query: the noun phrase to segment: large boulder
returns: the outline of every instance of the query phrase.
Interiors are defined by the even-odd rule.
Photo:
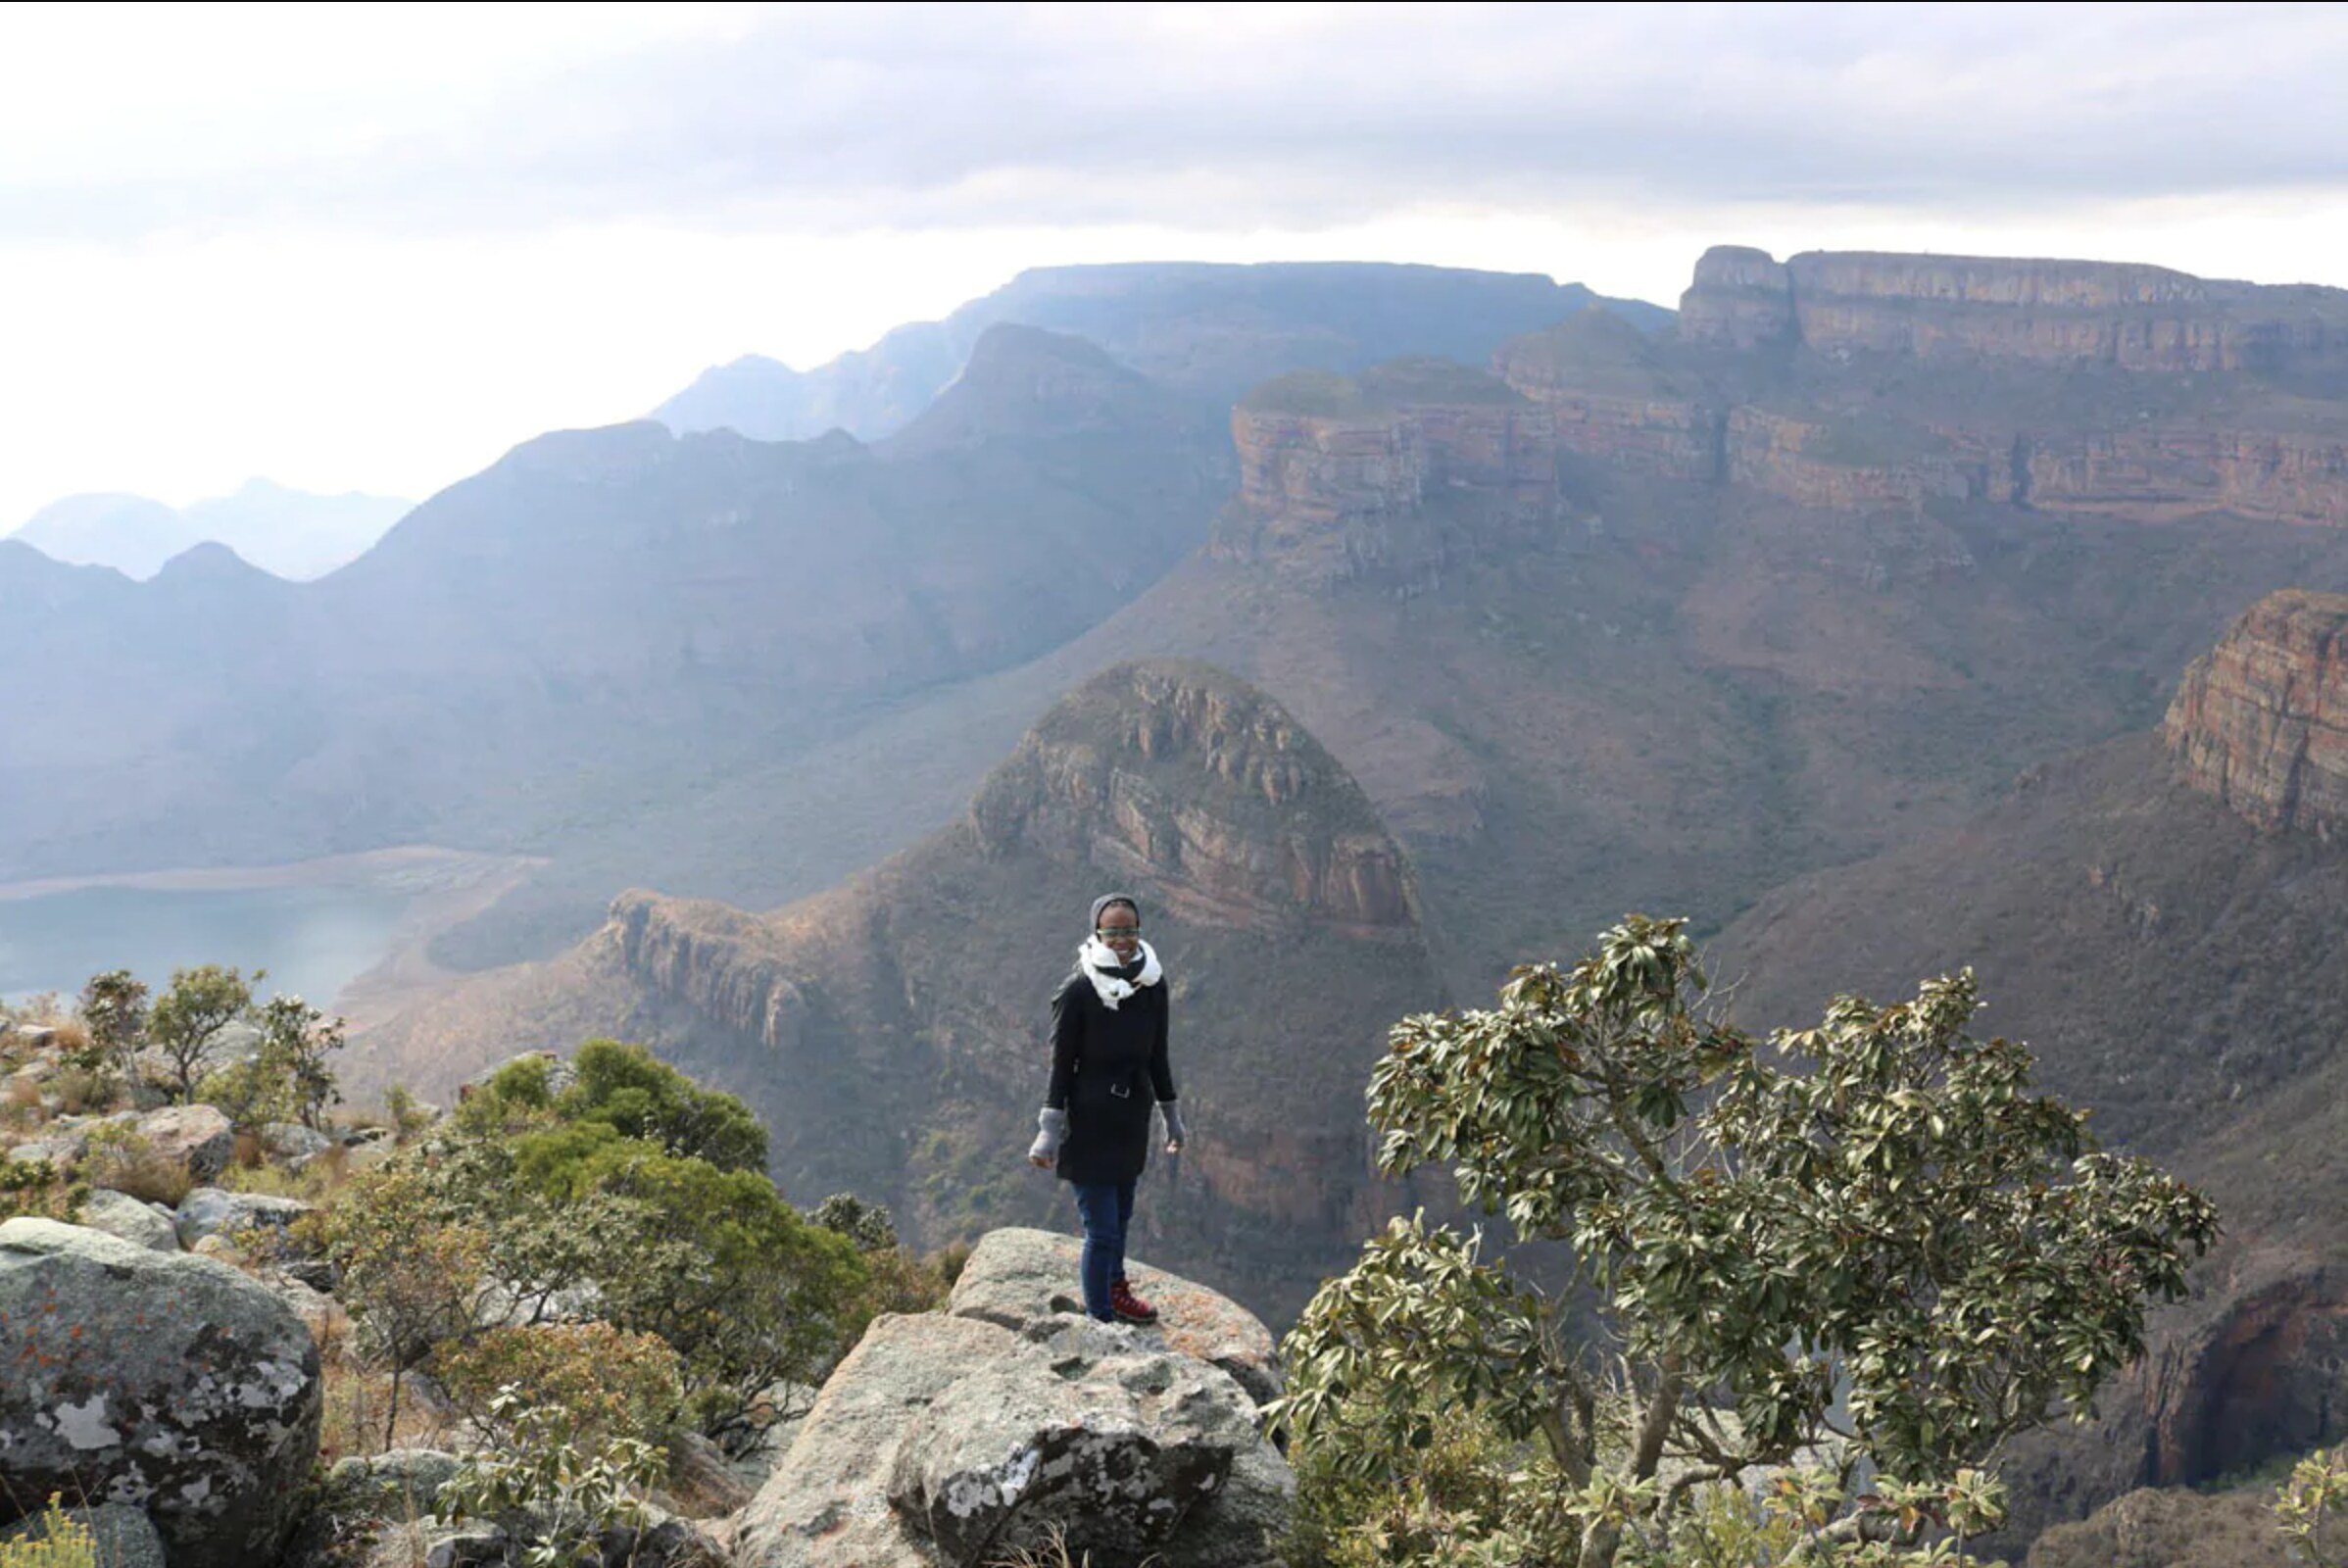
[[[258,1139],[263,1150],[272,1160],[298,1170],[335,1146],[335,1141],[323,1133],[298,1123],[271,1122],[259,1129]]]
[[[827,1382],[787,1455],[742,1515],[736,1556],[743,1568],[828,1568],[853,1562],[859,1568],[937,1568],[937,1557],[907,1530],[890,1505],[886,1485],[913,1418],[975,1367],[1025,1348],[1017,1336],[993,1324],[933,1314],[880,1316]]]
[[[1202,1362],[1142,1348],[1132,1335],[1072,1316],[1044,1346],[1045,1355],[1006,1354],[969,1372],[919,1415],[901,1446],[890,1482],[890,1500],[936,1544],[944,1563],[974,1566],[1044,1548],[1059,1534],[1073,1557],[1088,1552],[1108,1562],[1157,1555],[1198,1504],[1221,1490],[1239,1453],[1257,1446],[1252,1404],[1228,1375]]]
[[[1100,1568],[1132,1568],[1148,1559],[1169,1568],[1246,1568],[1270,1562],[1288,1521],[1294,1485],[1285,1462],[1258,1433],[1250,1396],[1222,1369],[1152,1343],[1129,1328],[1099,1325],[1065,1313],[1039,1320],[1021,1334],[973,1316],[924,1314],[881,1317],[825,1386],[783,1462],[740,1518],[735,1560],[743,1568],[979,1568],[1063,1536],[1072,1558]]]
[[[139,1116],[132,1129],[158,1155],[183,1167],[192,1181],[200,1184],[214,1180],[226,1168],[236,1150],[233,1127],[228,1118],[215,1106],[201,1103],[164,1107]]]
[[[219,1236],[232,1240],[239,1231],[264,1228],[283,1234],[294,1222],[312,1211],[315,1206],[303,1200],[208,1187],[195,1190],[182,1200],[176,1212],[176,1231],[180,1246],[192,1250],[208,1237]]]
[[[318,1450],[321,1406],[320,1356],[309,1333],[281,1302],[236,1270],[203,1258],[150,1250],[94,1230],[31,1217],[0,1223],[0,1339],[9,1345],[9,1375],[0,1384],[0,1517],[13,1518],[26,1502],[55,1494],[144,1508],[166,1544],[171,1568],[241,1568],[270,1561],[291,1525],[297,1496]]]
[[[92,1191],[78,1212],[76,1223],[157,1251],[175,1252],[181,1249],[173,1221],[147,1202],[122,1193],[101,1189]]]
[[[1037,1229],[1005,1228],[989,1233],[970,1253],[952,1294],[949,1310],[954,1316],[982,1319],[1023,1333],[1064,1314],[1082,1312],[1078,1272],[1082,1242],[1076,1238]],[[1129,1258],[1128,1277],[1135,1291],[1159,1310],[1159,1322],[1141,1328],[1145,1343],[1221,1367],[1232,1375],[1259,1405],[1279,1396],[1284,1386],[1274,1339],[1262,1322],[1239,1304],[1210,1289]]]

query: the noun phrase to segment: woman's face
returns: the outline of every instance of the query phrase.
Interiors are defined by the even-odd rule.
[[[1138,955],[1140,947],[1140,921],[1137,912],[1129,906],[1119,905],[1108,907],[1100,917],[1096,935],[1124,962],[1130,962]]]

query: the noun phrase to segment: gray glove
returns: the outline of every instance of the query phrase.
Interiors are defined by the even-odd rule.
[[[1030,1162],[1040,1161],[1048,1163],[1054,1160],[1067,1132],[1068,1119],[1066,1110],[1045,1107],[1039,1113],[1039,1132],[1028,1152]]]
[[[1158,1102],[1158,1107],[1164,1120],[1167,1138],[1170,1143],[1187,1146],[1187,1133],[1177,1102],[1169,1100]]]

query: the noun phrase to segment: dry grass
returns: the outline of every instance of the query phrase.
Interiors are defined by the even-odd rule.
[[[0,1123],[16,1127],[29,1127],[43,1118],[42,1095],[38,1086],[28,1081],[12,1080],[0,1094]]]
[[[91,1069],[68,1066],[55,1073],[48,1086],[59,1098],[61,1110],[69,1115],[110,1111],[115,1108],[119,1098],[118,1086],[107,1075]]]
[[[461,1450],[454,1426],[405,1390],[400,1396],[397,1428],[387,1443],[386,1423],[391,1409],[392,1379],[363,1366],[342,1332],[330,1331],[319,1343],[323,1407],[318,1460],[325,1466],[345,1457],[374,1455],[392,1447],[434,1447]]]
[[[1092,1568],[1091,1553],[1072,1554],[1066,1543],[1063,1531],[1056,1525],[1050,1528],[1050,1538],[1042,1546],[1035,1548],[1015,1548],[1009,1555],[991,1560],[985,1568]],[[1161,1560],[1154,1555],[1144,1560],[1142,1568],[1151,1568]]]
[[[140,1200],[176,1207],[196,1185],[183,1163],[155,1150],[145,1139],[123,1128],[102,1127],[92,1134],[84,1172],[91,1185],[122,1192]]]
[[[296,1172],[265,1161],[250,1166],[233,1159],[217,1184],[230,1191],[295,1199],[316,1204],[327,1202],[347,1185],[351,1177],[348,1150],[335,1145]]]

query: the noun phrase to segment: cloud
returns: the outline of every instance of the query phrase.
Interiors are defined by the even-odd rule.
[[[571,12],[319,13],[289,34],[256,12],[140,52],[120,71],[0,107],[1,236],[83,240],[298,224],[415,233],[474,233],[623,221],[776,232],[1161,222],[1201,230],[1347,224],[1434,202],[1535,211],[1589,199],[1673,206],[1866,204],[1959,212],[2348,185],[2348,9],[2298,6],[955,7],[712,7]],[[27,67],[1,24],[0,105],[57,70]],[[121,65],[101,29],[65,49],[88,70]]]

